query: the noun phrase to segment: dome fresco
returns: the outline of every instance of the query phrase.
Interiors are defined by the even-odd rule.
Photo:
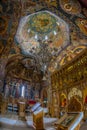
[[[30,16],[27,23],[28,28],[33,31],[39,34],[39,35],[42,34],[42,35],[50,33],[51,31],[56,29],[57,25],[58,26],[56,22],[57,22],[56,18],[49,13],[44,11],[42,12],[40,12]]]
[[[69,28],[65,21],[64,21],[60,18],[52,13],[48,11],[40,11],[40,12],[29,15],[22,18],[21,19],[19,23],[18,29],[15,37],[17,41],[21,47],[23,52],[25,53],[23,54],[28,54],[33,49],[35,49],[36,52],[38,52],[40,48],[40,44],[47,44],[48,47],[54,49],[52,48],[57,48],[58,50],[58,47],[63,46],[67,46],[69,43]]]

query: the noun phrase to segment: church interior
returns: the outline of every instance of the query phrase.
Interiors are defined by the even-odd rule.
[[[87,0],[1,0],[0,3],[0,130],[87,130]]]

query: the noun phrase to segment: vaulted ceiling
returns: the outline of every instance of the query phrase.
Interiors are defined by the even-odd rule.
[[[43,77],[43,75],[48,73],[49,72],[53,73],[52,72],[59,68],[63,65],[67,63],[74,58],[82,51],[87,47],[87,1],[85,0],[31,0],[1,0],[0,7],[0,59],[1,57],[0,64],[0,68],[2,72],[2,69],[6,64],[6,75],[8,74],[13,75],[13,73],[15,77],[18,77],[23,78],[25,75],[25,80],[29,80],[29,77],[33,77],[33,80],[37,70],[38,74],[37,79],[38,83]],[[2,73],[0,75],[4,75]]]

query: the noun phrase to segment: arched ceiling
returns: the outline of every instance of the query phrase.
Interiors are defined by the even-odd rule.
[[[53,52],[54,48],[58,50],[60,46],[61,47],[64,47],[68,45],[70,41],[69,40],[69,28],[67,23],[59,17],[56,15],[48,11],[40,11],[35,13],[34,13],[30,15],[25,16],[22,18],[21,18],[17,31],[15,38],[16,40],[19,44],[21,48],[23,53],[26,55],[26,54],[29,55],[29,53],[33,52],[33,51],[37,53],[39,53],[40,49],[40,44],[46,44],[48,47],[50,51],[51,48]]]
[[[1,0],[0,7],[0,14],[1,12],[0,19],[0,57],[4,59],[5,58],[9,59],[13,56],[17,55],[21,55],[26,59],[22,62],[26,63],[27,62],[24,67],[29,68],[29,64],[31,66],[33,62],[37,69],[40,68],[41,72],[46,69],[52,72],[56,69],[58,69],[63,65],[74,58],[82,51],[87,47],[87,10],[86,6],[83,6],[79,0],[43,0],[15,0],[10,0],[4,1],[6,0]],[[31,55],[25,55],[29,53]],[[45,63],[47,65],[47,69],[45,65]],[[44,16],[44,12],[46,13]],[[57,21],[58,19],[58,23],[57,25]],[[27,49],[26,47],[25,45],[27,45]],[[44,22],[42,21],[47,20]],[[83,1],[86,2],[85,0]],[[39,39],[37,38],[40,37]]]

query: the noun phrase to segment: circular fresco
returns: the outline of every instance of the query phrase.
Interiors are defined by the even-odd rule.
[[[45,45],[46,44],[50,50],[51,49],[55,48],[59,49],[60,46],[64,46],[63,47],[67,46],[68,43],[69,45],[69,28],[65,21],[64,21],[60,18],[52,13],[48,11],[41,11],[24,17],[20,20],[19,24],[15,38],[16,38],[17,43],[19,43],[23,53],[26,54],[30,54],[31,52],[34,53],[34,54],[39,52],[41,47],[41,45]]]
[[[56,19],[57,18],[55,18],[51,15],[46,12],[44,12],[42,13],[36,14],[30,17],[29,21],[27,22],[28,26],[28,28],[29,28],[33,31],[37,33],[44,34],[46,34],[50,32],[57,26]]]

